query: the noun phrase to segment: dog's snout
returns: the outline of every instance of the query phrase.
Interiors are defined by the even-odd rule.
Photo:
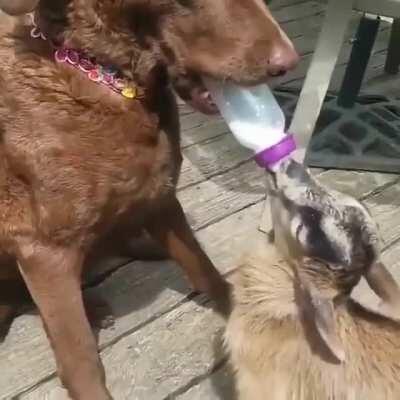
[[[277,76],[282,75],[296,67],[300,59],[298,54],[290,42],[282,41],[283,43],[275,44],[270,53],[270,56],[268,62],[268,74],[272,76]]]

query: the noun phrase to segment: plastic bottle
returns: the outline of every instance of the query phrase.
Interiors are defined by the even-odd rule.
[[[292,152],[297,148],[293,136],[285,133],[285,116],[271,91],[267,85],[260,85],[252,87],[242,87],[229,82],[222,82],[207,78],[203,78],[214,102],[218,108],[233,134],[240,144],[254,151],[258,165],[270,170],[275,170],[283,160],[289,157]]]

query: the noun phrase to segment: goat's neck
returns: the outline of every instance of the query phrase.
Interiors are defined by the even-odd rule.
[[[291,267],[274,245],[263,245],[261,249],[257,249],[249,256],[244,264],[240,267],[237,277],[237,283],[235,291],[235,301],[241,307],[244,312],[262,316],[265,318],[272,318],[277,319],[294,317],[297,313],[297,309],[295,301],[294,282],[294,275]]]

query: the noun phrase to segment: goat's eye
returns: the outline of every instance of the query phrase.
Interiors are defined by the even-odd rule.
[[[340,264],[331,263],[327,264],[329,269],[331,269],[333,271],[344,271],[345,269],[346,268],[342,265]]]
[[[317,225],[322,218],[322,212],[318,210],[313,207],[309,206],[304,206],[300,208],[300,212],[302,220],[308,225],[311,226]]]
[[[296,239],[299,240],[299,237],[302,230],[304,226],[304,225],[305,224],[301,223],[297,226],[296,231]]]
[[[316,222],[318,217],[317,213],[315,211],[311,211],[308,216],[308,218],[309,218],[311,222]]]

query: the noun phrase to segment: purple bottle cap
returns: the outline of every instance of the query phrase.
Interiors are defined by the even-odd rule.
[[[259,166],[268,169],[279,161],[293,152],[296,148],[296,144],[294,138],[292,134],[287,134],[282,140],[273,146],[264,150],[260,152],[255,155],[255,160]]]

